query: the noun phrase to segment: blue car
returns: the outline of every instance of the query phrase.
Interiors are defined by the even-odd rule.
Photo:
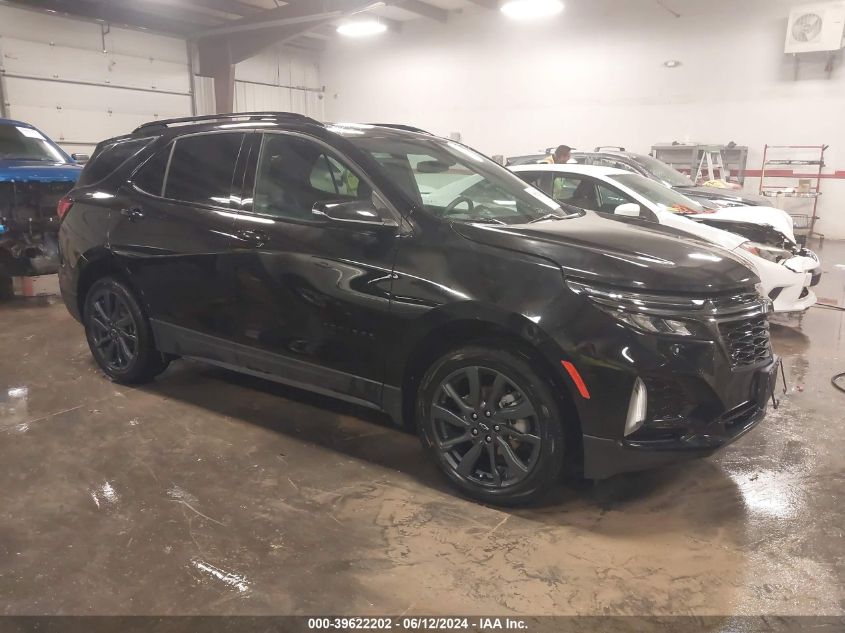
[[[77,161],[85,158],[79,155],[70,156],[38,129],[24,122],[0,118],[0,296],[11,293],[11,276],[47,274],[57,272],[57,233],[60,219],[56,211],[59,200],[69,192],[79,178],[82,168]]]

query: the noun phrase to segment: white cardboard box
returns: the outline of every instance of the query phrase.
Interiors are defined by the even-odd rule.
[[[13,287],[15,296],[24,297],[32,297],[58,295],[59,291],[58,277],[55,275],[49,275],[25,277],[13,277]]]

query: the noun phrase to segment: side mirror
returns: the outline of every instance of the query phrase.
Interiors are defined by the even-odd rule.
[[[312,216],[316,220],[340,227],[344,226],[352,229],[369,230],[397,229],[399,224],[392,218],[387,217],[374,206],[370,201],[354,201],[328,202],[317,202],[312,209]]]
[[[614,214],[622,216],[631,217],[640,217],[641,211],[640,205],[633,203],[625,203],[615,207]]]
[[[81,164],[85,164],[90,160],[90,156],[87,154],[75,153],[70,156],[74,161]]]

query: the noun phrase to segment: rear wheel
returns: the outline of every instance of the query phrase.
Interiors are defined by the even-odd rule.
[[[548,383],[518,353],[479,347],[466,347],[449,353],[434,363],[423,379],[418,393],[417,406],[420,433],[423,443],[450,481],[469,496],[483,501],[507,505],[526,503],[536,500],[558,480],[563,463],[564,437],[560,408]]]
[[[148,321],[133,294],[122,282],[108,276],[94,283],[87,294],[84,307],[83,318],[88,343],[95,360],[107,376],[114,381],[123,384],[133,384],[147,382],[165,370],[168,364],[167,358],[155,349],[151,330]]]

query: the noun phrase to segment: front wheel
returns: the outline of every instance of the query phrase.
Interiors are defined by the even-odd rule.
[[[131,290],[117,279],[106,277],[93,284],[86,297],[83,314],[83,322],[89,347],[96,362],[110,379],[121,384],[136,384],[150,381],[167,367],[168,359],[155,349],[151,328]]]
[[[434,363],[423,378],[417,397],[417,412],[421,439],[449,480],[467,495],[482,501],[505,505],[513,505],[535,501],[558,480],[563,465],[564,437],[560,407],[548,383],[516,352],[474,347],[467,347],[449,353]]]

